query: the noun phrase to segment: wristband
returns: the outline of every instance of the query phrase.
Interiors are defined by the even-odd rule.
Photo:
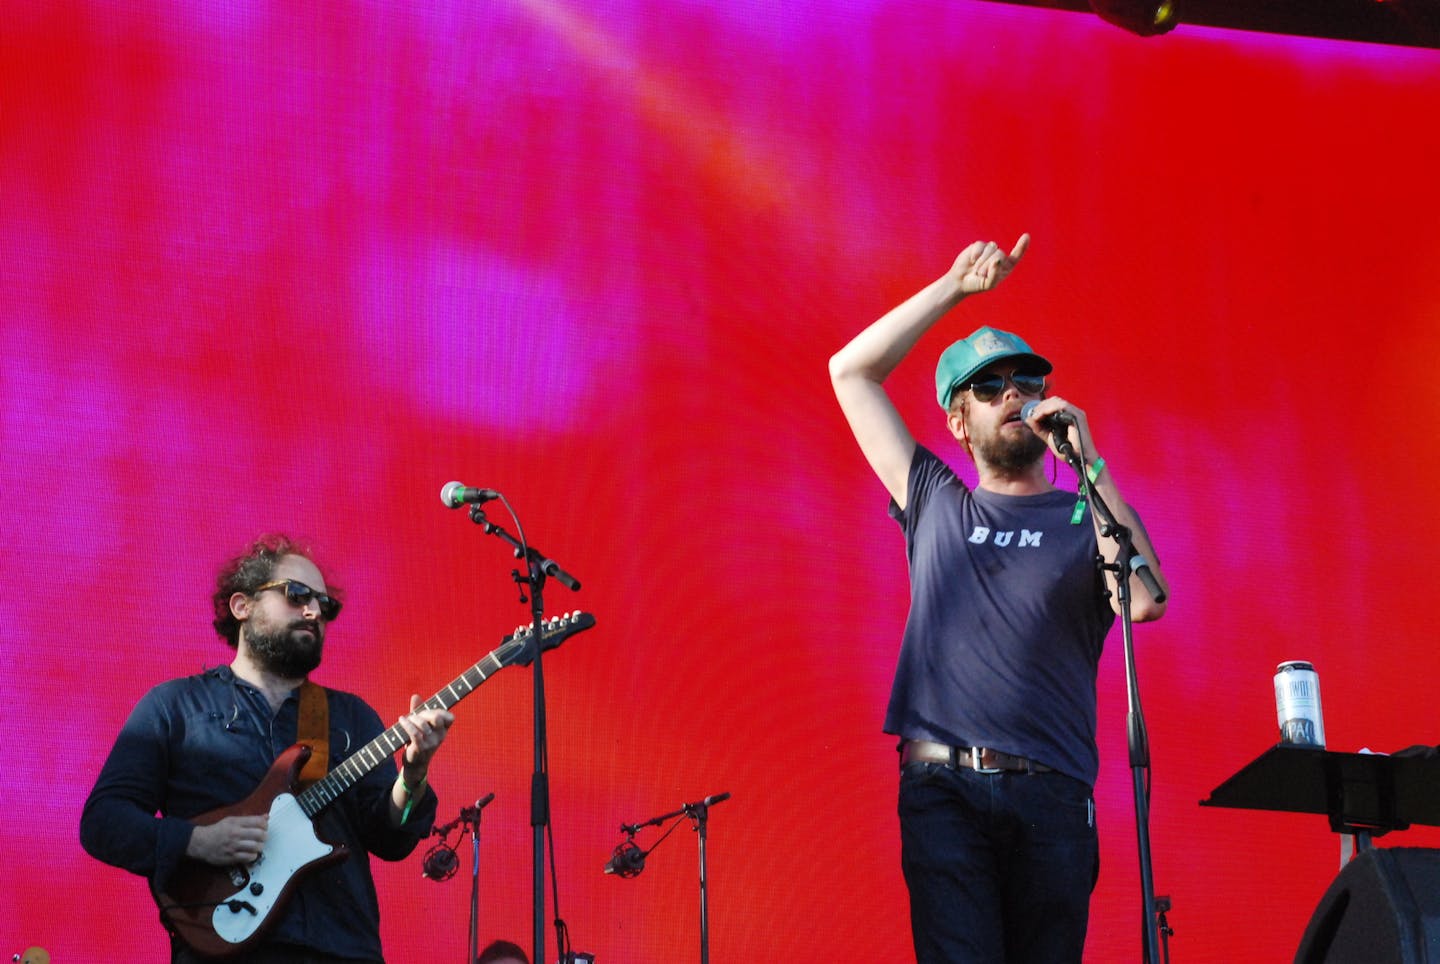
[[[1091,484],[1095,484],[1106,466],[1106,462],[1104,458],[1100,457],[1091,465],[1087,467],[1086,472],[1088,480]]]
[[[427,783],[427,777],[422,777],[414,787],[406,782],[402,773],[398,777],[398,781],[407,796],[407,800],[401,815],[401,824],[406,823],[415,803],[423,793]]]

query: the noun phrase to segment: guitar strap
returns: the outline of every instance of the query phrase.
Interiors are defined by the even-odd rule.
[[[308,744],[312,753],[298,776],[298,783],[301,788],[307,787],[325,776],[329,768],[328,694],[325,688],[306,679],[300,688],[298,714],[297,743]]]

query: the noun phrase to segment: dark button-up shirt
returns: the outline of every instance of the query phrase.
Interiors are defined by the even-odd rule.
[[[95,858],[149,878],[155,890],[163,892],[184,854],[193,826],[188,819],[242,801],[258,788],[278,754],[296,742],[298,725],[298,689],[273,713],[264,695],[224,666],[158,685],[143,697],[125,724],[85,804],[81,825],[81,843]],[[270,940],[358,960],[381,961],[378,901],[367,854],[394,861],[408,856],[432,827],[438,801],[428,787],[400,829],[391,827],[388,814],[390,794],[398,769],[389,757],[314,817],[320,839],[349,848],[348,858],[310,871],[281,908]],[[353,694],[327,688],[331,769],[385,730],[376,712]]]

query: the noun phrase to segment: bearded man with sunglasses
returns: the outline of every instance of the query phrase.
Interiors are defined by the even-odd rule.
[[[961,252],[948,272],[866,328],[830,360],[831,384],[862,453],[891,496],[890,512],[904,532],[911,579],[911,603],[883,729],[899,738],[901,862],[909,893],[916,958],[925,964],[1081,961],[1099,855],[1092,790],[1096,774],[1096,670],[1104,639],[1115,617],[1113,574],[1098,571],[1096,553],[1114,559],[1114,542],[1099,539],[1089,508],[1049,482],[1045,460],[1052,416],[1063,412],[1073,424],[1056,427],[1085,460],[1094,484],[1165,587],[1147,535],[1100,455],[1083,411],[1047,390],[1052,365],[1014,334],[984,326],[946,349],[937,365],[937,395],[948,429],[976,466],[978,485],[972,490],[939,458],[916,442],[882,385],[923,336],[965,298],[996,287],[1022,258],[1030,239],[1024,234],[1008,255],[994,243],[976,242]],[[1138,621],[1157,619],[1165,608],[1132,576],[1132,616]],[[1028,420],[1021,417],[1025,402],[1036,402]]]
[[[357,695],[307,684],[309,674],[320,665],[326,630],[341,608],[309,554],[285,536],[264,536],[220,570],[213,599],[215,631],[236,651],[232,663],[162,684],[147,692],[127,720],[87,800],[81,822],[81,842],[94,857],[148,878],[157,894],[168,893],[187,860],[229,869],[254,865],[266,846],[271,814],[226,816],[216,821],[191,821],[245,799],[260,786],[273,762],[310,726],[334,767],[388,729]],[[412,694],[409,711],[396,724],[409,736],[398,769],[393,758],[373,762],[374,768],[316,814],[313,829],[322,842],[346,845],[350,856],[297,877],[295,890],[274,911],[273,929],[234,962],[382,962],[378,902],[368,855],[396,861],[409,855],[431,830],[438,800],[426,781],[429,765],[455,717],[446,710],[420,709],[420,696]],[[172,936],[172,962],[202,960],[184,942]],[[285,858],[271,847],[266,860]]]

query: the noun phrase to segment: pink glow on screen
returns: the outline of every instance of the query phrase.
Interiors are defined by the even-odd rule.
[[[908,596],[901,536],[832,399],[825,360],[862,326],[941,273],[972,238],[1036,241],[1007,287],[947,320],[894,375],[891,392],[919,439],[968,472],[933,402],[933,358],[982,322],[1020,331],[1056,363],[1056,388],[1087,410],[1103,452],[1154,535],[1175,593],[1167,619],[1136,631],[1155,764],[1151,830],[1157,890],[1173,897],[1177,961],[1287,960],[1337,865],[1338,842],[1321,817],[1198,807],[1197,801],[1276,741],[1270,674],[1282,659],[1310,659],[1319,671],[1332,750],[1432,744],[1434,485],[1440,458],[1429,437],[1440,389],[1424,372],[1440,351],[1436,53],[1189,28],[1146,42],[1081,15],[976,2],[852,3],[119,4],[12,3],[1,70],[0,490],[6,519],[0,621],[13,741],[0,852],[6,941],[66,961],[163,960],[165,944],[143,881],[89,859],[77,844],[78,814],[117,728],[150,685],[230,659],[207,625],[214,570],[256,533],[279,528],[307,537],[347,600],[318,677],[397,717],[414,691],[429,696],[525,621],[507,547],[437,499],[448,480],[504,491],[532,540],[583,581],[578,595],[551,583],[547,611],[586,609],[599,623],[546,658],[559,906],[576,946],[605,962],[674,962],[698,955],[695,834],[675,833],[633,881],[602,875],[620,826],[725,791],[708,827],[712,954],[715,961],[901,961],[911,953],[895,820],[893,740],[879,732]],[[530,939],[530,674],[512,668],[468,701],[433,773],[444,819],[490,791],[482,848],[482,938]],[[1101,660],[1101,872],[1086,960],[1135,960],[1139,901],[1118,630]],[[459,959],[467,945],[468,882],[422,880],[419,855],[376,870],[392,961]],[[1435,847],[1437,833],[1417,826],[1381,842]]]

